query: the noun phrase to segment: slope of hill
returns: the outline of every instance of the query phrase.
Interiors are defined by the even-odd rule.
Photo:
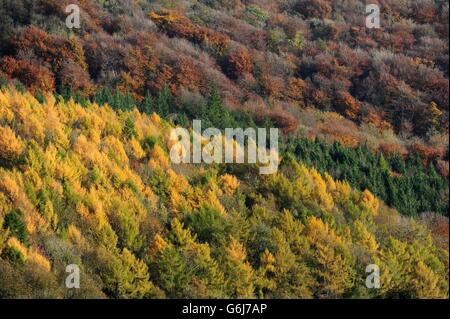
[[[188,98],[208,97],[211,83],[216,83],[227,107],[249,111],[255,119],[267,116],[286,132],[295,132],[304,123],[302,110],[307,107],[340,113],[355,124],[350,126],[329,113],[321,117],[328,123],[325,128],[316,122],[315,134],[322,132],[339,140],[361,143],[375,135],[390,136],[395,132],[399,137],[384,142],[381,148],[400,153],[407,149],[448,162],[448,2],[428,0],[414,1],[378,0],[381,10],[381,29],[365,28],[365,1],[283,0],[218,0],[154,0],[108,0],[69,1],[81,7],[81,29],[68,29],[64,23],[68,1],[52,0],[1,0],[0,5],[0,77],[18,79],[33,91],[57,89],[60,93],[66,87],[91,97],[105,86],[112,90],[130,94],[139,102],[146,94],[157,95],[166,83],[176,96],[175,103],[179,111]]]
[[[0,298],[367,298],[449,298],[448,145],[449,52],[448,47],[449,3],[443,0],[373,0],[381,7],[381,29],[366,28],[364,0],[0,0]],[[175,126],[189,127],[192,119],[201,119],[205,127],[280,128],[280,152],[282,159],[278,174],[261,176],[256,165],[175,165],[169,160],[170,132]],[[81,27],[70,29],[65,25],[67,4],[76,4],[81,10]],[[381,270],[381,289],[366,288],[366,269],[375,263]],[[70,264],[81,269],[81,289],[68,289],[64,286]]]
[[[39,101],[27,92],[22,93],[12,88],[2,88],[0,92],[0,244],[0,297],[197,298],[251,298],[255,297],[276,298],[397,297],[410,298],[448,298],[448,231],[421,220],[401,216],[367,191],[355,191],[345,182],[337,181],[292,159],[284,162],[278,174],[265,177],[249,166],[172,166],[167,154],[170,125],[155,114],[149,116],[136,110],[115,112],[108,106],[88,103],[84,106],[46,94]],[[63,287],[68,264],[79,265],[83,283],[80,289],[70,290]],[[382,268],[381,289],[370,290],[365,287],[366,266],[374,263]]]

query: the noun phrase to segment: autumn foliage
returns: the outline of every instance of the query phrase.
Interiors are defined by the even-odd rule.
[[[32,14],[27,13],[25,0],[2,6],[4,32],[1,36],[2,77],[19,80],[33,91],[56,90],[61,93],[68,87],[82,97],[92,97],[104,88],[130,95],[139,103],[149,94],[155,97],[166,83],[176,98],[177,110],[185,104],[181,96],[198,93],[206,99],[212,84],[217,86],[228,109],[252,110],[247,105],[263,103],[264,114],[275,104],[284,104],[282,109],[296,118],[300,108],[306,107],[339,113],[357,124],[372,124],[385,133],[392,130],[408,144],[414,143],[414,137],[425,139],[448,132],[448,91],[446,23],[448,12],[443,4],[425,0],[420,4],[383,2],[386,29],[370,30],[359,24],[364,20],[354,14],[361,10],[356,1],[342,5],[338,1],[306,0],[265,2],[256,4],[237,1],[168,4],[133,1],[108,5],[92,1],[80,2],[83,15],[83,32],[70,34],[64,29],[47,25],[65,16],[64,5],[52,0],[40,0]],[[337,121],[327,127],[336,138],[341,135]],[[347,139],[360,140],[361,128]],[[431,104],[441,114],[437,120],[431,109]]]
[[[0,69],[9,77],[18,79],[28,87],[29,87],[32,92],[40,91],[45,92],[52,91],[55,86],[55,82],[53,73],[46,68],[41,66],[37,64],[31,64],[30,62],[23,60],[17,60],[11,57],[5,57],[0,60]]]
[[[65,102],[47,94],[44,102],[38,102],[31,94],[3,88],[0,92],[0,116],[2,139],[0,145],[0,279],[1,295],[42,297],[41,287],[45,287],[46,296],[68,297],[67,290],[58,288],[65,269],[66,258],[72,258],[82,265],[84,282],[76,297],[147,298],[335,298],[351,295],[355,297],[390,297],[400,291],[412,298],[446,298],[448,285],[445,243],[441,239],[447,228],[439,228],[432,219],[416,220],[402,217],[370,192],[353,190],[347,182],[336,180],[294,160],[283,165],[278,173],[267,177],[253,175],[251,169],[236,174],[227,172],[225,167],[191,168],[187,179],[169,159],[166,142],[171,126],[156,115],[148,116],[135,110],[117,113],[107,105],[88,104],[84,107],[71,100]],[[381,266],[387,278],[376,292],[367,290],[362,284],[364,273],[359,270],[369,256]],[[437,245],[427,239],[430,234],[427,224],[435,233]],[[27,289],[22,285],[24,276],[41,279],[27,282]],[[151,138],[158,142],[150,146],[146,142]],[[12,161],[23,156],[23,162]],[[245,174],[252,175],[250,184]]]
[[[248,52],[245,48],[239,47],[230,53],[228,57],[227,68],[227,73],[232,77],[237,78],[247,73],[251,73],[253,69],[253,66],[250,54]]]
[[[185,38],[199,44],[206,44],[211,43],[219,52],[223,52],[227,47],[230,40],[227,36],[209,29],[195,25],[186,17],[174,11],[165,11],[160,14],[153,12],[150,13],[150,17],[153,21],[167,32],[171,36],[176,36]]]
[[[380,0],[382,29],[368,29],[364,24],[364,1],[317,0],[119,1],[74,0],[81,10],[81,29],[67,29],[64,0],[2,0],[0,10],[0,298],[442,298],[448,298],[448,121],[449,115],[448,2]],[[168,135],[174,126],[189,127],[193,119],[201,119],[205,128],[279,128],[280,170],[271,176],[258,176],[255,165],[172,165]],[[82,288],[71,292],[63,287],[66,264],[80,264]],[[381,267],[381,289],[371,290],[365,287],[365,265],[375,263]]]

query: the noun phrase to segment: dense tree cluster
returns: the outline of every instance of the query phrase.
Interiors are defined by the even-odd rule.
[[[365,1],[315,0],[199,0],[108,0],[70,0],[81,8],[81,29],[70,29],[65,26],[67,0],[0,0],[0,298],[61,297],[84,298],[448,298],[448,195],[448,106],[449,100],[448,1],[436,0],[406,1],[380,0],[382,29],[368,29],[365,25]],[[257,165],[172,165],[169,159],[169,131],[175,126],[189,127],[192,119],[201,119],[203,127],[278,127],[284,133],[280,140],[282,162],[278,174],[266,176],[257,175]],[[63,287],[66,265],[79,264],[83,285],[76,292]],[[365,287],[366,266],[373,263],[381,266],[381,288],[373,291]]]
[[[82,28],[70,30],[64,26],[65,2],[49,0],[2,0],[0,4],[1,23],[0,48],[0,77],[18,79],[33,91],[44,91],[56,88],[60,93],[65,86],[78,91],[85,97],[92,97],[106,88],[130,95],[140,102],[149,94],[155,97],[166,83],[175,97],[174,102],[179,110],[183,105],[183,97],[197,95],[207,99],[211,82],[216,84],[227,108],[246,110],[255,120],[261,114],[271,114],[278,126],[287,121],[286,134],[298,129],[298,113],[304,106],[339,113],[357,124],[372,124],[380,130],[393,129],[400,137],[408,142],[418,137],[424,140],[423,145],[434,139],[444,139],[444,145],[449,145],[444,136],[448,133],[448,3],[444,1],[401,2],[390,0],[380,1],[382,29],[365,28],[365,1],[352,2],[313,0],[268,1],[189,1],[185,0],[163,1],[80,1]],[[338,124],[330,116],[328,128],[339,136]]]
[[[101,105],[87,101],[84,105],[49,94],[37,99],[30,93],[4,87],[0,92],[0,128],[10,142],[0,144],[0,297],[131,298],[305,298],[371,297],[448,298],[448,233],[438,229],[437,218],[430,215],[420,219],[402,216],[394,209],[389,208],[369,191],[352,189],[348,182],[336,180],[291,158],[285,162],[277,174],[264,177],[250,166],[177,166],[171,164],[168,155],[170,125],[155,113],[148,115],[136,110],[114,110],[107,104]],[[80,289],[71,290],[63,287],[67,264],[80,265],[82,284]],[[370,290],[365,287],[366,265],[374,263],[381,268],[381,289]],[[334,145],[328,150],[324,144],[303,142],[297,146],[310,149],[323,148],[323,154],[339,153],[350,161],[358,161],[351,151]],[[304,162],[315,161],[321,169],[328,161],[312,155]],[[380,156],[377,168],[394,166],[394,160],[384,163]]]
[[[330,143],[318,137],[314,138],[303,138],[299,136],[292,136],[280,141],[286,159],[293,156],[310,167],[317,168],[320,172],[331,174],[334,178],[349,182],[352,187],[362,190],[368,189],[389,205],[395,208],[404,215],[415,216],[425,212],[433,212],[448,215],[448,173],[437,159],[443,156],[435,153],[435,149],[416,144],[411,145],[412,152],[408,153],[404,150],[386,142],[380,145],[381,152],[376,153],[367,145],[367,141],[356,147],[344,146],[336,140]],[[158,94],[156,101],[149,95],[140,103],[134,100],[130,95],[114,94],[107,90],[102,91],[94,99],[100,105],[106,103],[112,106],[116,110],[131,110],[137,106],[141,112],[151,115],[154,112],[163,117],[168,117],[172,113],[172,121],[183,126],[190,126],[189,120],[201,118],[204,127],[215,127],[221,129],[232,127],[270,127],[274,125],[282,127],[285,132],[296,128],[296,123],[290,123],[288,118],[283,118],[280,113],[270,113],[264,120],[256,121],[247,114],[240,112],[230,112],[225,108],[216,88],[212,87],[209,99],[202,102],[197,101],[184,104],[182,109],[178,110],[173,107],[173,97],[167,86]],[[65,92],[64,96],[67,100],[71,98],[70,92]],[[83,104],[89,102],[78,97]]]
[[[355,149],[343,146],[336,142],[330,145],[320,140],[292,139],[286,143],[286,152],[293,155],[307,165],[317,169],[321,172],[331,174],[334,178],[347,181],[351,186],[361,190],[368,189],[378,197],[383,200],[389,205],[396,208],[404,215],[417,215],[424,212],[437,212],[448,216],[449,191],[448,179],[440,174],[432,163],[425,167],[419,156],[415,157],[411,155],[405,160],[399,153],[386,157],[382,153],[374,154],[367,146],[360,146]]]

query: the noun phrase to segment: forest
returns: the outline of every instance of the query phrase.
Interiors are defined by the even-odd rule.
[[[0,0],[0,298],[113,298],[117,299],[182,298],[321,298],[449,298],[449,261],[448,30],[448,0],[399,1],[373,0],[381,7],[381,29],[365,28],[365,1],[313,0]],[[204,127],[225,128],[280,128],[280,171],[268,176],[258,174],[258,164],[173,164],[170,159],[170,131],[176,127],[189,128],[192,120],[201,119]],[[81,289],[66,289],[66,265],[79,265],[82,279]],[[81,9],[81,28],[68,29],[65,24],[67,4],[76,4]],[[381,267],[380,289],[366,287],[366,267],[373,263]]]
[[[337,180],[292,158],[274,175],[260,175],[255,167],[228,165],[173,166],[168,157],[168,131],[172,125],[155,114],[149,115],[137,111],[115,111],[109,106],[92,103],[82,106],[72,100],[66,102],[49,93],[41,103],[32,94],[5,87],[0,92],[1,143],[0,196],[3,229],[0,244],[0,296],[12,298],[264,298],[445,298],[448,293],[448,227],[443,216],[427,214],[417,219],[402,215],[366,190],[353,189],[348,182]],[[80,289],[68,290],[63,288],[65,268],[69,264],[81,265],[83,282]],[[374,262],[383,268],[380,290],[370,290],[364,286],[366,265]]]

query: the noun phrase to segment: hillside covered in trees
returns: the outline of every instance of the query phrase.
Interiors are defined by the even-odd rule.
[[[371,192],[352,189],[347,182],[336,180],[293,159],[285,162],[277,174],[266,176],[251,167],[171,165],[167,154],[170,125],[155,114],[150,116],[137,111],[114,111],[107,105],[88,104],[84,106],[47,94],[41,103],[28,92],[22,93],[14,89],[3,88],[0,92],[1,158],[0,179],[0,296],[22,298],[74,297],[147,298],[311,298],[368,297],[439,298],[448,296],[448,239],[443,218],[424,216],[420,219],[404,217],[375,197]],[[69,290],[64,288],[65,266],[76,263],[83,270],[81,289]],[[365,285],[365,266],[374,262],[382,268],[381,289],[367,289]]]
[[[381,29],[368,29],[365,25],[365,1],[355,0],[0,0],[0,298],[449,298],[449,190],[448,101],[449,95],[448,0],[397,1],[374,0],[381,8]],[[175,126],[190,128],[193,119],[202,120],[203,128],[280,128],[280,169],[275,175],[259,175],[257,165],[173,165],[170,160],[170,132]],[[80,265],[82,282],[81,289],[67,289],[63,284],[68,264]],[[381,289],[368,289],[365,284],[368,264],[377,264],[381,270]],[[81,27],[69,29],[65,24],[67,4],[77,4],[81,10]]]
[[[267,117],[286,132],[304,131],[311,136],[322,136],[354,145],[371,142],[371,147],[393,153],[420,152],[422,157],[440,162],[440,166],[448,167],[448,2],[441,0],[402,1],[394,0],[379,0],[382,29],[365,28],[365,1],[283,0],[153,0],[96,0],[74,1],[46,0],[1,0],[0,8],[0,78],[19,80],[34,92],[56,90],[60,93],[68,88],[84,97],[92,97],[105,88],[127,94],[139,101],[150,95],[155,97],[166,84],[175,96],[174,106],[178,112],[187,103],[194,101],[198,104],[209,95],[211,83],[215,83],[228,109],[248,112],[257,122]],[[81,10],[81,29],[68,29],[64,22],[67,16],[65,9],[68,3],[78,4]],[[324,112],[320,117],[304,113],[310,108]],[[336,112],[344,118],[335,117]]]

